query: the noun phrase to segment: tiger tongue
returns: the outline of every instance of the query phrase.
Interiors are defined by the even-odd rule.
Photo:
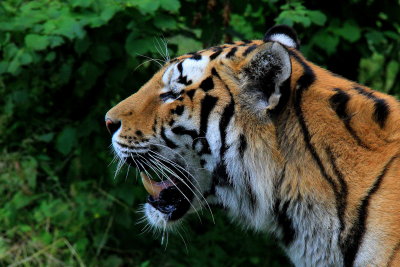
[[[148,177],[144,172],[141,172],[140,174],[144,187],[149,194],[155,199],[157,199],[159,196],[161,191],[169,187],[174,186],[174,185],[172,182],[168,181],[157,182]]]

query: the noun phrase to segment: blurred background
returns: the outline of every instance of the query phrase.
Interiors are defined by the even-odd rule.
[[[391,0],[309,1],[280,1],[274,0],[250,1],[186,0],[0,0],[0,266],[280,266],[291,266],[272,237],[243,230],[232,224],[222,211],[215,209],[215,225],[207,211],[201,217],[201,221],[195,216],[190,217],[178,234],[170,234],[168,243],[161,244],[160,236],[147,232],[137,211],[147,198],[134,170],[124,167],[116,174],[117,167],[110,149],[110,137],[105,129],[104,116],[108,109],[135,91],[159,69],[158,63],[148,61],[149,57],[164,60],[165,44],[171,57],[224,42],[243,39],[261,39],[268,28],[276,24],[288,24],[296,29],[302,42],[302,51],[307,58],[347,78],[359,81],[375,89],[395,95],[400,93],[399,75],[400,41],[400,2]]]

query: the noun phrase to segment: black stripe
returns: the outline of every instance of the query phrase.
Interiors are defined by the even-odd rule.
[[[220,154],[221,162],[222,160],[223,162],[226,149],[226,140],[227,128],[230,121],[234,114],[234,101],[231,95],[231,100],[229,104],[225,107],[220,119],[219,126],[220,135],[221,143]]]
[[[294,229],[292,221],[287,214],[287,210],[289,205],[289,202],[285,202],[281,208],[281,204],[279,200],[276,200],[274,208],[274,212],[277,216],[277,220],[278,224],[282,229],[283,235],[282,239],[283,243],[286,247],[290,245],[293,242],[295,234],[295,229]]]
[[[171,114],[173,114],[182,115],[182,114],[184,110],[184,106],[183,105],[179,105],[177,106],[173,109],[170,110]]]
[[[194,53],[190,58],[191,59],[197,60],[195,61],[201,60],[202,56],[199,54],[198,53]]]
[[[390,108],[388,103],[383,99],[377,97],[372,93],[374,92],[369,92],[363,88],[357,86],[353,88],[360,94],[374,101],[374,109],[373,120],[382,128],[384,127],[387,119],[390,112]]]
[[[219,56],[223,50],[221,50],[223,49],[219,50],[216,52],[210,55],[210,61],[213,60]]]
[[[302,65],[303,69],[303,75],[299,78],[297,82],[298,88],[295,95],[295,112],[302,130],[303,134],[304,141],[308,150],[309,150],[321,173],[324,178],[330,185],[334,194],[336,202],[336,207],[339,218],[340,210],[340,204],[342,197],[340,192],[339,192],[336,184],[332,178],[327,172],[315,148],[311,142],[311,137],[304,118],[303,112],[301,106],[303,94],[311,85],[315,80],[315,76],[311,68],[293,51],[288,51],[298,63]]]
[[[306,90],[314,82],[316,78],[314,73],[310,67],[302,60],[298,54],[291,50],[288,50],[290,55],[292,56],[302,65],[304,74],[298,79],[297,84],[300,88],[299,87],[302,95],[302,91]]]
[[[394,259],[396,255],[396,254],[400,249],[400,240],[393,249],[391,254],[387,262],[387,265],[385,266],[389,267],[391,266]]]
[[[155,134],[157,130],[157,128],[156,127],[158,122],[157,119],[158,118],[155,118],[153,123],[152,130]]]
[[[201,103],[200,122],[199,138],[195,139],[192,145],[192,147],[196,147],[197,143],[201,143],[202,147],[201,151],[197,151],[199,155],[206,154],[210,154],[211,152],[207,139],[205,137],[207,132],[209,116],[212,110],[215,106],[217,102],[218,98],[208,95],[207,95],[202,99]]]
[[[213,185],[216,186],[231,186],[231,180],[227,172],[226,165],[223,163],[219,163],[213,172]]]
[[[237,47],[233,47],[226,55],[226,58],[230,58],[234,56],[235,56],[236,50],[237,52]]]
[[[214,87],[214,83],[211,75],[210,77],[209,77],[202,81],[200,85],[198,86],[206,92],[213,89]]]
[[[333,90],[337,92],[334,95],[330,97],[329,101],[332,108],[336,113],[339,118],[341,119],[345,126],[345,127],[350,134],[355,140],[359,146],[361,146],[365,148],[369,147],[364,143],[362,141],[351,126],[350,123],[351,117],[347,112],[347,105],[350,99],[350,97],[347,93],[342,90],[338,88],[334,88]]]
[[[334,172],[339,182],[340,188],[337,195],[338,197],[336,200],[337,204],[339,223],[340,221],[340,229],[339,240],[341,234],[345,228],[345,219],[344,221],[345,212],[347,204],[348,188],[343,175],[342,173],[337,166],[336,159],[332,152],[329,146],[326,150],[327,153]]]
[[[207,162],[203,159],[201,159],[200,162],[201,167],[204,167],[206,163]]]
[[[192,84],[192,81],[191,80],[187,80],[187,76],[183,76],[183,65],[182,67],[183,62],[182,60],[179,64],[178,62],[177,68],[180,73],[180,77],[179,75],[177,82],[183,84],[187,86],[188,85]]]
[[[331,186],[335,194],[337,194],[337,190],[336,185],[331,177],[327,173],[318,154],[317,153],[315,147],[311,143],[311,139],[309,131],[306,124],[301,106],[304,91],[308,89],[315,80],[315,76],[312,70],[298,55],[291,51],[290,50],[290,54],[302,65],[303,69],[303,75],[299,78],[297,82],[298,88],[296,91],[295,103],[295,112],[297,117],[303,133],[303,137],[304,141],[314,160],[317,164],[319,168],[321,173]]]
[[[166,137],[165,133],[165,129],[163,126],[161,129],[161,138],[163,139],[167,146],[173,149],[178,147],[173,141]]]
[[[397,155],[390,159],[381,172],[373,184],[369,189],[365,196],[363,197],[357,210],[358,214],[354,223],[352,227],[349,232],[349,234],[343,244],[345,246],[344,255],[345,260],[344,261],[345,266],[353,266],[354,261],[360,247],[362,243],[363,239],[366,229],[366,222],[368,215],[368,210],[369,202],[374,193],[378,190],[384,177],[393,161],[397,158]]]
[[[247,147],[247,143],[246,138],[242,133],[239,138],[239,152],[238,150],[241,159],[242,157],[243,159],[244,153]]]
[[[213,75],[217,77],[219,79],[221,79],[218,73],[214,67],[213,67],[211,72],[212,74]]]
[[[374,120],[378,123],[381,128],[384,128],[386,122],[390,111],[390,109],[389,105],[385,100],[381,99],[377,99],[375,103],[374,118]]]
[[[245,185],[247,194],[249,198],[249,204],[253,212],[256,211],[257,207],[257,197],[253,190],[251,186],[250,176],[246,175],[245,180]]]
[[[217,52],[222,51],[222,47],[220,46],[216,46],[212,47],[209,49],[215,52]]]
[[[118,145],[124,148],[132,148],[130,149],[134,148],[130,146],[119,142],[117,142]]]
[[[258,47],[258,45],[252,45],[250,46],[243,52],[243,56],[246,56]]]
[[[192,89],[194,90],[190,90],[185,93],[189,96],[189,97],[192,101],[196,90],[197,89]]]
[[[200,131],[199,136],[203,136],[204,137],[206,135],[208,126],[208,122],[209,116],[212,110],[215,106],[217,102],[218,98],[213,96],[207,95],[202,99],[201,104],[200,123]]]
[[[174,134],[181,135],[189,135],[193,139],[197,138],[198,136],[197,132],[195,130],[191,130],[187,129],[182,126],[177,126],[171,129],[171,130]]]

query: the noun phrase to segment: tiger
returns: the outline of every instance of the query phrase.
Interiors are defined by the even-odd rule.
[[[398,101],[393,97],[337,75],[307,60],[299,50],[300,42],[293,28],[283,25],[276,25],[268,30],[262,40],[237,41],[182,55],[170,60],[145,84],[136,92],[109,110],[105,117],[105,123],[112,136],[112,147],[120,160],[139,169],[144,186],[149,195],[143,209],[147,223],[155,229],[173,230],[188,216],[213,205],[222,206],[232,219],[245,228],[274,235],[288,257],[295,266],[400,266],[400,109]]]

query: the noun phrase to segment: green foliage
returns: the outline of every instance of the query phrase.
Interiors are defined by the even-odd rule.
[[[288,265],[285,257],[270,239],[259,234],[246,233],[227,222],[226,217],[217,211],[215,225],[209,215],[202,215],[202,224],[194,216],[187,221],[182,240],[179,234],[171,234],[167,248],[149,234],[141,234],[143,225],[137,224],[140,218],[136,211],[145,200],[145,192],[137,182],[136,171],[124,168],[115,176],[116,165],[109,148],[110,139],[104,128],[103,117],[107,110],[121,100],[136,91],[159,68],[147,59],[173,56],[234,39],[260,39],[267,28],[277,23],[285,23],[296,28],[303,42],[302,49],[308,58],[350,79],[358,80],[377,89],[396,95],[400,92],[399,78],[400,6],[395,3],[387,5],[375,0],[365,3],[357,1],[341,4],[316,1],[281,1],[275,0],[253,1],[105,0],[101,1],[87,0],[2,0],[0,4],[0,187],[0,263],[31,266],[124,266],[277,266]],[[168,42],[167,51],[163,43]]]

